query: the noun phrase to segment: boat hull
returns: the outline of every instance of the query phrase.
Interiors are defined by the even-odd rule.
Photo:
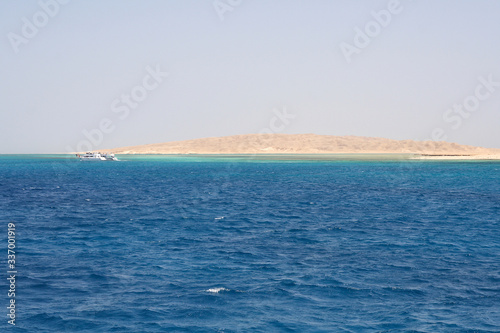
[[[107,160],[106,157],[98,153],[87,152],[86,154],[82,155],[77,154],[77,158],[78,156],[80,159],[80,161],[92,161],[90,162],[97,161],[105,161]],[[112,157],[114,157],[113,155]]]

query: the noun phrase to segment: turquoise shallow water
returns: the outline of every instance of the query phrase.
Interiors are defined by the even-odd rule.
[[[69,157],[52,155],[22,156],[0,156],[0,203],[2,227],[0,240],[6,257],[8,221],[16,223],[17,267],[16,301],[17,307],[16,331],[27,332],[367,332],[375,331],[460,332],[494,332],[500,330],[500,162],[449,162],[407,161],[396,158],[383,161],[331,160],[299,161],[288,158],[233,157],[121,156],[122,162],[85,163]],[[0,285],[6,315],[8,283]],[[7,316],[3,315],[0,330],[8,330]]]

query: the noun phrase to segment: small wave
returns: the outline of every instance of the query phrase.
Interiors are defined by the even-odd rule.
[[[205,290],[206,292],[213,293],[225,292],[230,291],[230,290],[223,287],[218,287],[216,288],[212,288]]]
[[[417,295],[422,295],[426,293],[422,291],[423,290],[412,288],[408,288],[392,286],[382,288],[385,290],[394,292],[399,293],[403,293]]]

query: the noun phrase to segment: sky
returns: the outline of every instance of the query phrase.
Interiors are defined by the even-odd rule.
[[[500,0],[309,0],[22,0],[0,0],[0,153],[61,153],[211,137],[256,133],[351,135],[399,139],[446,141],[500,149]]]

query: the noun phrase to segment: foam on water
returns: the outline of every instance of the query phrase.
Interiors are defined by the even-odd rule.
[[[213,293],[218,293],[222,291],[228,291],[230,290],[223,287],[217,287],[215,288],[211,288],[207,290],[206,291],[206,292]]]

